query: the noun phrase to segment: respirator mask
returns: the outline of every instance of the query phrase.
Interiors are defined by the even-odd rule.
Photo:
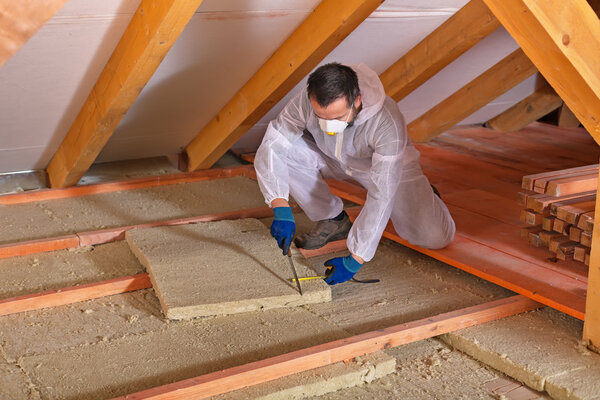
[[[336,119],[332,120],[321,119],[317,117],[319,124],[320,128],[329,135],[333,136],[339,133],[343,132],[348,125],[348,120],[353,109],[354,109],[354,105],[352,105],[344,122]]]

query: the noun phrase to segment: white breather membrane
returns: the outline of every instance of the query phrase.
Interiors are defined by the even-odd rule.
[[[275,120],[271,121],[255,157],[255,164],[259,185],[268,205],[275,198],[289,199],[290,192],[308,217],[314,221],[336,217],[343,209],[343,201],[331,193],[323,178],[354,179],[367,189],[366,203],[354,223],[347,239],[348,249],[368,262],[373,257],[380,239],[390,217],[398,234],[413,244],[430,248],[442,248],[452,240],[455,230],[454,223],[445,205],[433,192],[420,167],[419,154],[408,137],[404,120],[395,102],[387,96],[377,74],[363,63],[352,67],[358,75],[360,92],[362,96],[362,108],[351,126],[334,136],[328,135],[321,129],[305,88],[290,101]]]

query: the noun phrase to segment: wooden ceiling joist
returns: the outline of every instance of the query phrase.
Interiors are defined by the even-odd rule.
[[[472,0],[467,4],[380,75],[383,84],[387,94],[397,102],[401,100],[418,87],[473,46],[500,26],[499,22],[482,0]]]
[[[488,126],[496,130],[508,132],[518,131],[526,126],[560,107],[563,103],[562,99],[555,92],[545,81],[542,86],[533,93],[521,101],[487,122]]]
[[[263,116],[350,33],[381,4],[384,0],[349,0],[341,2],[336,0],[323,0],[308,17],[213,119],[200,132],[186,148],[189,170],[210,168],[239,138]]]
[[[75,185],[91,165],[115,130],[118,124],[149,80],[175,41],[200,5],[203,0],[142,0],[131,21],[65,138],[49,164],[47,171],[51,187],[62,187]]]
[[[434,107],[408,125],[408,132],[414,142],[425,142],[430,140],[452,127],[497,97],[518,84],[536,72],[536,68],[522,51],[518,49]]]
[[[13,55],[69,0],[0,0],[0,67]]]

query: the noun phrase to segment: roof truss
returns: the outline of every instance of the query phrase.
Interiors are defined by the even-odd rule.
[[[536,68],[522,51],[518,49],[453,94],[449,97],[409,124],[407,128],[412,140],[416,142],[425,142],[430,140],[452,127],[500,95],[518,84],[536,72]]]
[[[118,124],[149,80],[203,0],[142,0],[135,14],[62,143],[52,159],[47,169],[51,187],[61,187],[75,185],[91,165],[115,130]]]
[[[499,22],[482,0],[472,0],[467,4],[380,75],[381,80],[388,95],[398,102],[450,63],[500,26]]]

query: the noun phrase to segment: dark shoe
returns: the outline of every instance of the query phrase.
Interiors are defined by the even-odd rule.
[[[344,211],[344,215],[342,219],[338,221],[330,219],[319,221],[311,231],[296,237],[295,241],[296,247],[309,250],[321,248],[327,243],[333,241],[343,239],[347,237],[352,224],[347,214]]]

